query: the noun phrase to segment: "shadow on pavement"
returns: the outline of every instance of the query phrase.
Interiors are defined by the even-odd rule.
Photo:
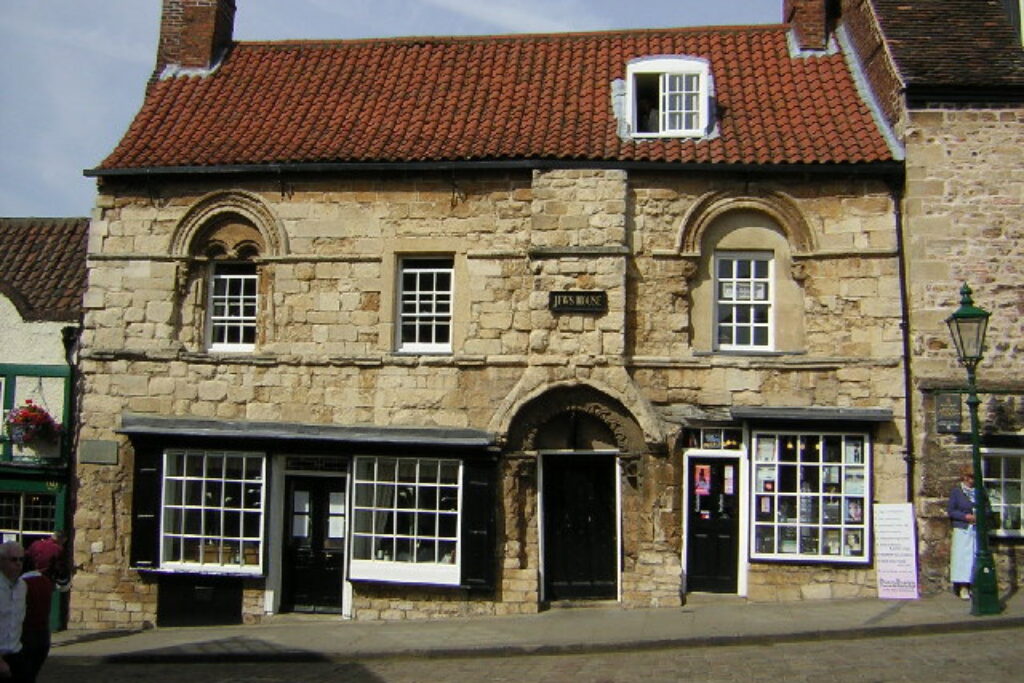
[[[103,661],[109,663],[142,663],[165,662],[212,663],[273,661],[278,662],[325,662],[330,660],[319,652],[287,647],[260,639],[238,636],[217,640],[213,640],[104,656]]]

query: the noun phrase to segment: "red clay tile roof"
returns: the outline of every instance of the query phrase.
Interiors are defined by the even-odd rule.
[[[86,285],[86,260],[89,218],[0,218],[0,295],[8,296],[24,319],[30,321],[77,321],[81,317],[83,296]]]
[[[687,162],[723,164],[822,164],[888,162],[893,157],[867,106],[860,100],[842,55],[790,58],[784,25],[730,28],[662,29],[591,33],[453,38],[416,38],[326,42],[236,43],[225,62],[210,76],[173,77],[155,82],[123,140],[97,170],[313,163],[549,160]],[[671,53],[709,58],[716,89],[720,135],[700,140],[622,140],[612,110],[612,81],[625,78],[626,63],[633,58]]]
[[[902,75],[909,87],[947,88],[955,92],[973,88],[1001,89],[1024,88],[1024,50],[999,0],[871,0],[890,49]]]

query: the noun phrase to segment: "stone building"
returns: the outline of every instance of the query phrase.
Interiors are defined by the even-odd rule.
[[[738,595],[761,601],[873,595],[872,512],[874,504],[906,502],[907,483],[899,223],[903,150],[829,2],[784,2],[786,24],[753,27],[662,29],[569,34],[268,43],[232,41],[234,1],[165,0],[157,65],[142,108],[114,152],[93,170],[100,189],[91,229],[82,372],[84,377],[72,619],[83,628],[238,621],[287,610],[337,612],[362,620],[524,612],[586,600],[616,601],[625,606],[679,605],[691,591]]]
[[[912,475],[908,480],[920,520],[921,579],[929,590],[948,586],[949,525],[944,507],[959,465],[970,462],[969,417],[963,398],[967,375],[959,364],[944,320],[958,308],[962,283],[971,285],[975,303],[991,312],[986,353],[978,369],[981,404],[982,450],[986,484],[994,503],[995,525],[991,538],[1002,588],[1020,587],[1022,488],[1021,462],[1024,457],[1024,276],[1024,66],[1018,0],[961,0],[939,3],[872,0],[846,12],[861,53],[875,56],[865,62],[876,92],[893,95],[879,100],[906,149],[906,186],[902,206],[908,304],[908,366],[913,378],[908,402],[913,420],[907,431]]]
[[[57,530],[64,530],[71,519],[70,466],[73,451],[75,384],[74,368],[82,316],[82,299],[86,284],[86,253],[88,218],[0,218],[0,420],[0,541],[17,541],[25,547]],[[59,625],[61,608],[55,600],[54,626]],[[61,427],[58,431],[42,417],[43,413]]]

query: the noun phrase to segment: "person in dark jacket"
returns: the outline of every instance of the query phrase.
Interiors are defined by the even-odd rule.
[[[950,579],[954,593],[963,599],[970,599],[970,586],[972,581],[973,565],[975,549],[975,487],[973,469],[970,465],[962,465],[960,469],[960,480],[953,488],[950,494],[947,509],[952,525],[952,535],[950,557]]]
[[[55,584],[49,576],[37,570],[30,570],[21,577],[27,586],[26,609],[21,633],[22,653],[28,664],[23,680],[27,683],[35,683],[38,674],[49,653],[51,644],[50,617],[52,599]]]

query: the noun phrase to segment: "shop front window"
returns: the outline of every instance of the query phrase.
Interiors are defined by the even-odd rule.
[[[764,560],[819,561],[866,563],[870,561],[869,542],[871,456],[869,438],[862,434],[812,433],[755,433],[753,440],[753,485],[751,495],[752,523],[751,558]]]
[[[161,543],[161,568],[193,572],[255,574],[261,573],[262,563],[265,457],[260,453],[189,450],[168,450],[164,454]]]
[[[461,485],[462,465],[459,460],[405,457],[374,457],[362,456],[355,459],[351,577],[359,579],[420,583],[455,584],[459,583]]]

